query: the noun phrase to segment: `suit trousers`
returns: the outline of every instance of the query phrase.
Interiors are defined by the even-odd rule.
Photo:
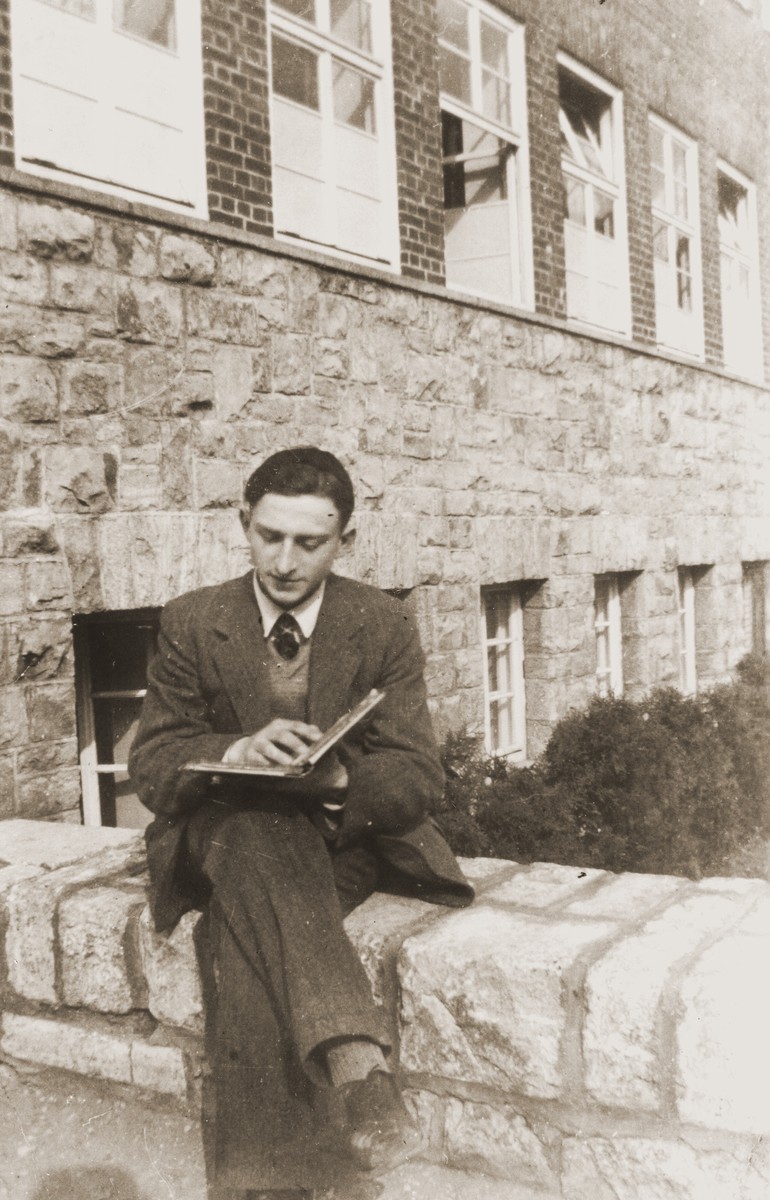
[[[209,801],[189,821],[187,835],[188,860],[208,891],[209,940],[217,984],[211,1053],[214,1100],[213,1170],[217,1182],[231,1188],[282,1188],[323,1186],[340,1180],[345,1171],[333,1132],[340,1127],[333,1108],[337,1102],[328,1085],[322,1046],[339,1039],[367,1038],[389,1050],[387,1035],[360,959],[342,927],[343,915],[376,889],[376,859],[362,846],[335,855],[311,821],[292,802],[280,799],[246,809]]]

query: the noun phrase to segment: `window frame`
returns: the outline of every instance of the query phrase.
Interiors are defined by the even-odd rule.
[[[81,785],[83,825],[100,826],[110,823],[105,818],[105,805],[109,803],[102,793],[100,778],[127,772],[127,762],[100,761],[97,743],[97,719],[94,700],[143,700],[147,687],[95,690],[93,683],[94,674],[89,630],[99,625],[149,627],[154,631],[151,637],[156,639],[160,620],[160,608],[108,612],[82,615],[76,614],[73,620],[78,751]],[[147,651],[146,666],[151,661],[152,653]]]
[[[596,694],[603,698],[611,696],[621,697],[624,689],[621,586],[620,573],[605,573],[594,576],[594,627],[596,654]],[[599,587],[606,588],[604,603],[600,602]]]
[[[315,0],[317,15],[315,24],[282,10],[271,0],[267,0],[267,44],[271,154],[273,177],[273,227],[276,240],[334,256],[345,261],[373,266],[400,274],[400,247],[390,4],[372,0],[371,9],[372,52],[367,52],[335,38],[331,32],[331,0]],[[370,255],[338,245],[336,240],[316,239],[280,228],[281,220],[276,206],[275,183],[276,94],[273,89],[273,38],[274,34],[311,50],[318,55],[319,119],[321,123],[321,153],[323,180],[323,228],[336,239],[338,232],[336,205],[334,199],[338,174],[334,165],[333,131],[339,123],[334,114],[333,59],[375,81],[376,133],[357,132],[377,140],[382,189],[380,202],[384,226],[383,255]],[[297,102],[279,95],[279,101],[294,107]]]
[[[590,191],[592,209],[594,192],[596,188],[612,196],[614,204],[614,238],[618,270],[620,315],[616,327],[610,327],[599,322],[567,313],[568,320],[593,329],[603,329],[624,337],[631,336],[631,311],[625,161],[623,94],[620,90],[570,56],[561,52],[557,56],[557,79],[564,72],[589,89],[604,97],[607,103],[606,122],[608,129],[608,149],[611,162],[611,175],[603,175],[570,159],[562,151],[561,160],[562,181],[565,176],[578,181]],[[592,238],[603,236],[591,227],[587,208],[585,230]],[[564,130],[561,105],[559,111],[559,127]],[[593,274],[588,282],[595,289],[597,282]],[[568,221],[565,207],[564,224]],[[565,246],[565,272],[567,267]]]
[[[695,696],[698,689],[697,668],[696,621],[695,593],[699,573],[696,567],[680,565],[677,570],[678,653],[679,671],[679,690],[686,696]]]
[[[471,103],[467,104],[443,90],[439,84],[439,109],[507,143],[512,149],[506,164],[507,197],[509,208],[508,223],[511,249],[510,262],[511,301],[483,289],[469,286],[449,279],[449,264],[445,261],[448,288],[467,294],[529,311],[534,311],[534,278],[526,80],[525,25],[482,0],[456,0],[470,13],[469,28],[471,75]],[[482,18],[503,29],[508,37],[508,65],[510,81],[510,126],[484,115],[481,88],[483,68],[480,47]],[[449,159],[458,160],[467,156],[446,156],[442,154],[442,167],[452,165]],[[439,53],[443,44],[439,34],[437,41]]]
[[[652,249],[655,286],[656,342],[662,348],[702,362],[705,352],[702,251],[700,216],[699,158],[697,142],[668,122],[651,112],[648,119],[648,130],[657,130],[663,139],[664,207],[654,201],[652,182],[654,172],[651,137],[649,158],[651,211],[653,227]],[[657,277],[660,273],[655,264],[662,261],[655,253],[655,224],[665,225],[667,234],[667,258],[665,264],[674,287],[667,286],[675,298],[679,287],[675,239],[678,232],[689,239],[690,252],[689,271],[691,306],[688,314],[678,303],[668,304],[668,297],[660,297]],[[676,213],[676,185],[673,157],[675,143],[684,150],[688,214],[685,219]],[[673,326],[669,310],[677,317],[677,324]]]
[[[95,17],[66,12],[49,0],[11,0],[12,89],[14,100],[14,155],[16,168],[42,178],[95,190],[99,192],[205,220],[208,216],[207,163],[204,118],[201,0],[175,0],[175,46],[168,47],[115,26],[113,0],[94,0]],[[94,155],[92,170],[41,159],[32,154],[38,109],[25,95],[22,85],[25,81],[38,82],[45,87],[60,86],[27,74],[30,68],[19,51],[19,39],[34,5],[57,12],[71,21],[87,25],[93,33],[91,57],[107,65],[116,52],[115,38],[122,38],[136,47],[136,53],[147,52],[179,63],[185,90],[185,124],[181,130],[186,161],[185,177],[190,194],[184,198],[137,187],[109,177],[109,162],[102,151],[101,161],[108,174],[99,174],[99,154]],[[111,126],[115,113],[142,118],[139,110],[131,112],[115,102],[112,79],[109,71],[100,66],[101,88],[95,100],[97,120],[106,140],[116,136]],[[158,125],[167,124],[159,115]]]
[[[760,382],[763,376],[762,309],[756,186],[750,179],[721,159],[717,163],[717,194],[719,198],[719,180],[722,175],[731,183],[744,191],[746,200],[746,221],[747,247],[743,252],[722,242],[721,232],[719,239],[720,267],[720,297],[723,335],[723,360],[725,368],[734,373]],[[747,304],[748,336],[747,369],[742,370],[735,360],[730,358],[725,338],[725,318],[726,300],[722,267],[722,255],[743,264],[748,270],[749,294]]]
[[[503,757],[513,762],[526,762],[527,747],[524,631],[523,612],[524,605],[523,584],[482,586],[480,596],[480,629],[483,669],[484,711],[484,739],[487,752],[494,757]],[[507,670],[510,688],[492,690],[490,686],[488,659],[489,649],[495,646],[508,647]],[[492,735],[492,704],[510,701],[509,711],[513,737],[512,742],[505,746],[495,746]],[[489,638],[487,601],[497,602],[502,599],[507,601],[506,634],[502,637]]]
[[[768,615],[768,569],[770,565],[766,560],[742,561],[742,608],[744,653],[763,656],[767,653]]]

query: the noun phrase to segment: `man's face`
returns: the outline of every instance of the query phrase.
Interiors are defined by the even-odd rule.
[[[311,596],[326,578],[340,549],[352,541],[353,531],[343,532],[340,526],[340,515],[333,501],[323,496],[312,494],[295,496],[269,493],[261,498],[251,510],[241,510],[241,520],[261,588],[277,605],[285,609],[292,608]]]

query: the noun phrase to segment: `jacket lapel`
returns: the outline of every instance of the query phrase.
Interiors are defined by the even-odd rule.
[[[223,687],[227,694],[244,733],[252,733],[266,725],[271,719],[271,704],[269,678],[265,656],[265,645],[259,612],[253,590],[253,576],[251,572],[234,583],[232,590],[226,596],[213,625],[213,653]]]
[[[363,615],[360,608],[345,593],[338,576],[330,575],[327,580],[325,593],[311,645],[309,689],[309,719],[323,731],[348,709],[352,704],[351,686],[361,660],[361,638],[363,634]]]

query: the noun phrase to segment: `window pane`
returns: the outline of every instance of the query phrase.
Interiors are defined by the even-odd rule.
[[[315,0],[272,0],[273,7],[305,20],[311,23],[316,23]]]
[[[614,201],[612,197],[594,188],[594,227],[596,232],[608,238],[614,238]]]
[[[117,29],[148,41],[170,49],[176,48],[175,8],[174,0],[113,0],[113,21]]]
[[[678,307],[684,311],[692,311],[691,277],[690,266],[690,242],[688,238],[682,235],[677,235],[676,246],[677,301]]]
[[[95,20],[95,6],[96,0],[43,0],[43,2],[68,14],[91,20]]]
[[[441,89],[449,95],[467,104],[471,103],[471,80],[470,63],[445,47],[439,46],[439,75]]]
[[[563,178],[565,195],[565,217],[569,220],[584,227],[586,223],[585,185],[565,174]]]
[[[485,116],[503,125],[511,125],[510,87],[509,82],[485,70],[482,73],[482,110]]]
[[[653,222],[653,250],[655,258],[662,262],[669,262],[668,236],[668,226],[662,222],[655,220]]]
[[[95,699],[94,704],[94,714],[97,751],[97,761],[101,764],[125,763],[136,731],[142,704],[142,700]]]
[[[664,173],[664,133],[655,125],[650,125],[649,137],[651,165],[659,171]]]
[[[155,626],[151,623],[112,621],[108,622],[94,622],[88,626],[88,644],[91,669],[92,688],[94,692],[134,691],[145,688],[147,666],[155,646]]]
[[[720,174],[718,178],[720,240],[722,244],[748,253],[748,240],[747,236],[748,224],[747,213],[748,207],[746,189],[725,175]]]
[[[330,13],[332,34],[340,40],[366,53],[372,53],[371,25],[371,6],[368,0],[331,0]]]
[[[508,56],[508,35],[506,31],[482,18],[481,23],[481,57],[483,65],[489,68],[497,74],[507,79],[509,78]]]
[[[375,133],[374,80],[336,61],[333,66],[334,119],[370,133]]]
[[[468,21],[468,11],[464,4],[460,3],[456,0],[439,0],[437,15],[438,38],[468,54],[469,46]]]
[[[272,39],[272,88],[275,93],[317,111],[319,107],[318,72],[318,57],[315,52],[299,44],[274,35]]]
[[[689,215],[686,150],[679,143],[674,142],[672,146],[672,153],[674,184],[674,210],[676,215],[687,220]]]

